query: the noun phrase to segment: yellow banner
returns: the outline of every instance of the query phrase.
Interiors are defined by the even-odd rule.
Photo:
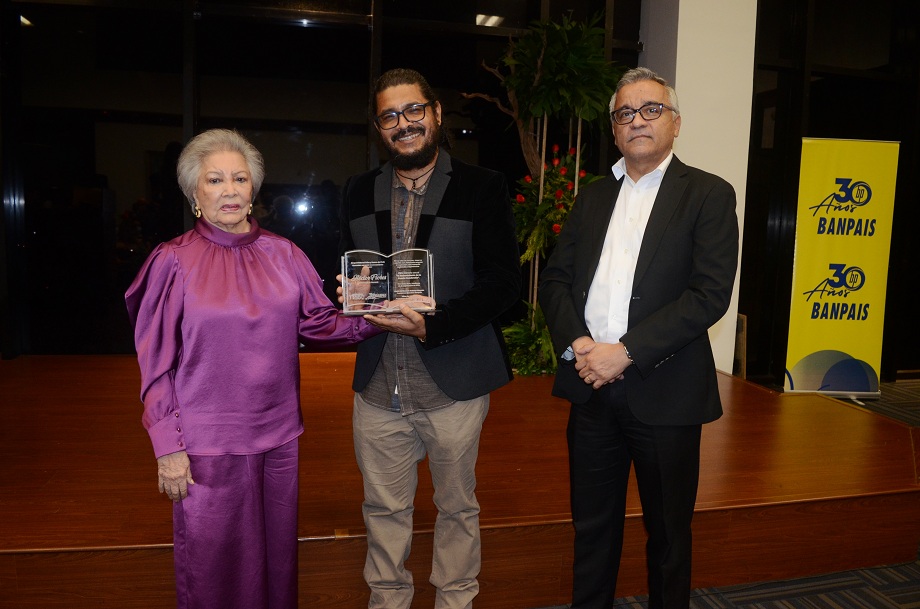
[[[899,144],[894,142],[812,139],[804,138],[802,149],[785,384],[786,391],[807,391],[852,396],[878,396],[886,291]]]

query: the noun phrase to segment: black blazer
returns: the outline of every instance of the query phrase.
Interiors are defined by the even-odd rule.
[[[723,316],[729,305],[738,261],[739,233],[734,189],[724,179],[685,165],[675,155],[665,173],[646,228],[639,253],[629,311],[628,330],[622,338],[636,364],[626,369],[624,381],[630,410],[642,422],[654,425],[679,425],[700,424],[717,419],[722,412],[708,329]],[[583,188],[542,275],[538,296],[559,355],[577,338],[589,334],[585,321],[585,308],[621,183],[612,176]],[[574,364],[561,360],[552,393],[576,403],[587,402],[593,389],[578,377]]]
[[[506,180],[502,174],[462,162],[441,149],[436,167],[430,179],[414,245],[432,251],[435,282],[436,314],[426,317],[426,343],[414,341],[433,380],[444,393],[456,400],[467,400],[487,394],[510,381],[512,374],[506,347],[497,319],[520,300],[521,274],[518,249]],[[392,166],[388,163],[381,167],[349,179],[344,187],[340,250],[369,249],[388,253],[392,252],[391,210]],[[376,369],[387,335],[382,334],[362,342],[358,348],[353,385],[355,391],[363,390]]]

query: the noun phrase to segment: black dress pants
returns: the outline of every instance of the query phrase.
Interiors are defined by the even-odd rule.
[[[691,524],[698,486],[701,425],[681,426],[652,426],[639,422],[629,410],[623,381],[618,381],[596,390],[588,404],[572,404],[567,431],[570,466],[572,514],[575,531],[573,598],[572,609],[610,609],[614,599],[623,542],[627,487],[631,465],[635,467],[644,523],[648,535],[646,554],[648,569],[649,609],[688,609],[689,603],[692,542]]]

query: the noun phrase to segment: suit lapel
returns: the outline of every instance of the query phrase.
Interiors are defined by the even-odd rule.
[[[584,262],[588,272],[583,275],[587,284],[583,286],[585,293],[592,282],[598,267],[609,225],[622,183],[610,175],[599,186],[598,201],[587,218],[589,234],[586,242],[590,245]]]
[[[427,248],[435,220],[449,184],[453,181],[459,181],[459,177],[453,169],[453,164],[450,156],[445,150],[441,148],[435,169],[429,181],[422,210],[416,232],[415,247]],[[456,186],[453,192],[456,192]]]
[[[585,247],[576,247],[575,264],[577,270],[572,288],[574,294],[579,295],[576,300],[579,313],[583,316],[588,292],[596,274],[607,233],[607,229],[612,215],[621,184],[612,175],[591,185],[591,194],[582,199],[577,199],[576,206],[585,206],[585,214],[577,229],[579,233],[585,232],[585,237],[579,240]]]
[[[382,252],[392,252],[391,208],[393,171],[392,165],[388,162],[383,166],[374,183],[374,208],[376,224],[376,232],[378,243],[376,250]]]
[[[633,282],[634,286],[639,284],[662,241],[665,231],[681,201],[687,186],[687,177],[686,166],[674,156],[663,178],[643,236]]]

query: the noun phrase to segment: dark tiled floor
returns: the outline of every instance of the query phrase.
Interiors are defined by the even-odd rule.
[[[872,411],[906,423],[912,426],[920,427],[920,379],[910,379],[887,383],[880,383],[880,398],[876,400],[848,400]]]
[[[692,593],[690,609],[920,609],[920,560],[914,562],[898,565],[851,571],[785,581],[749,584],[719,588],[696,589]],[[647,596],[617,598],[613,606],[617,609],[648,609]],[[568,604],[543,609],[568,609]]]

